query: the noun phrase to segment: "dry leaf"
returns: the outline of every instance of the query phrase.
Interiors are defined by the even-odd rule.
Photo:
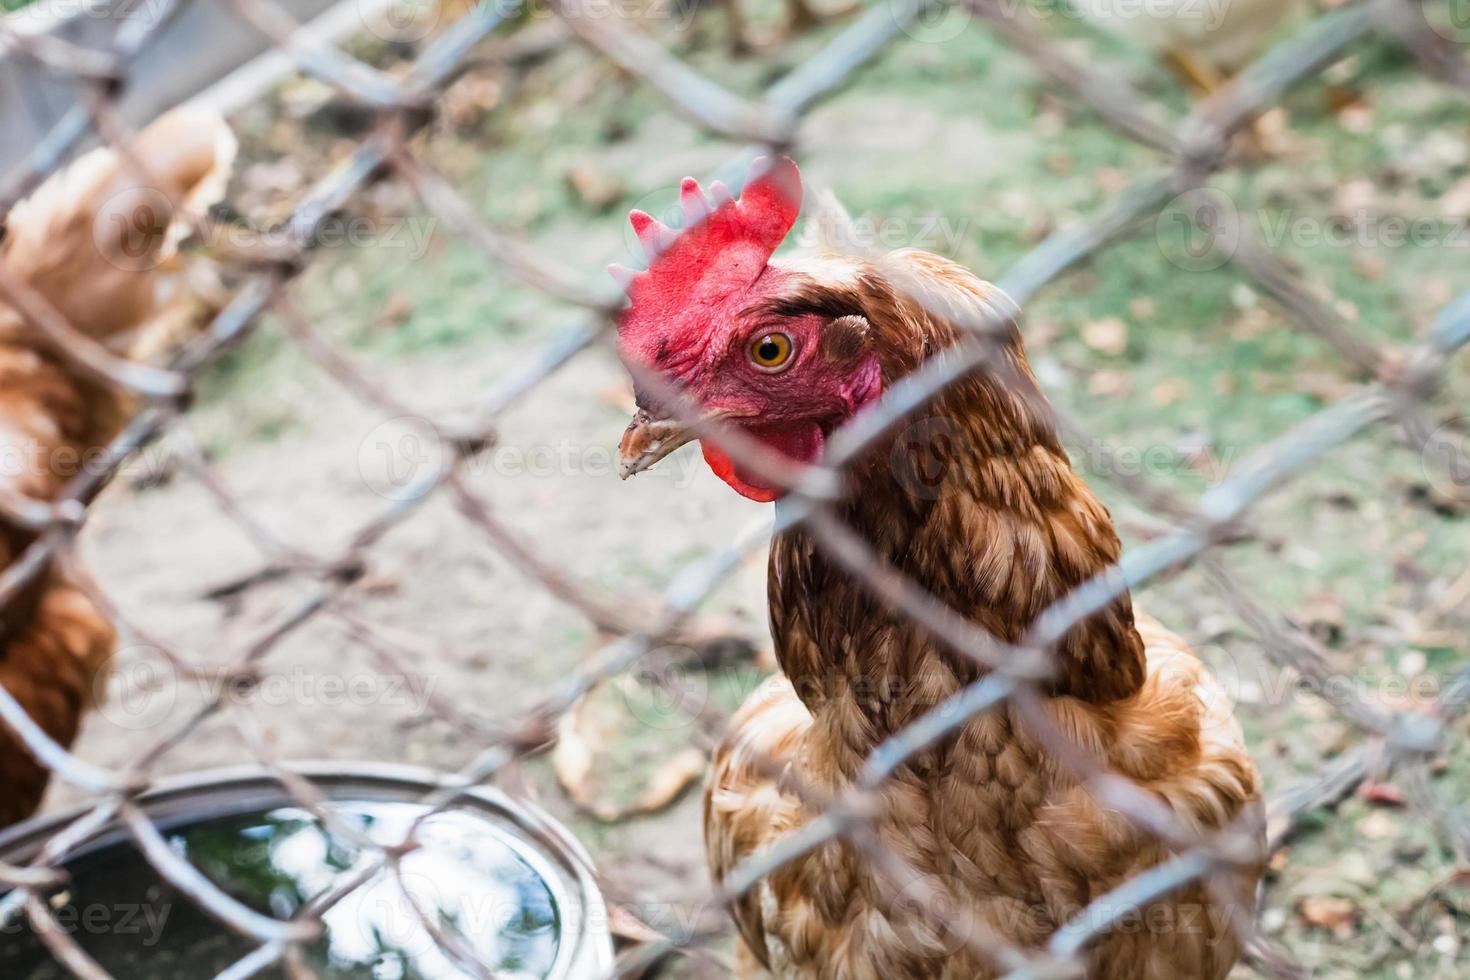
[[[1151,297],[1143,296],[1129,300],[1128,308],[1131,315],[1135,318],[1141,320],[1153,319],[1157,312],[1157,307],[1155,302]]]
[[[597,210],[605,210],[621,199],[625,189],[621,180],[590,164],[583,164],[574,168],[567,176],[568,185],[584,203]]]
[[[1365,104],[1355,104],[1345,108],[1337,114],[1342,127],[1348,132],[1357,135],[1362,135],[1371,131],[1374,125],[1375,115],[1371,107]]]
[[[1358,831],[1365,837],[1370,839],[1381,840],[1396,836],[1398,829],[1398,824],[1386,811],[1376,810],[1371,813],[1358,824]]]
[[[1097,170],[1095,174],[1095,178],[1099,188],[1110,194],[1117,194],[1126,188],[1129,182],[1129,177],[1126,171],[1119,168],[1104,167]]]
[[[1090,376],[1088,383],[1088,390],[1090,394],[1099,397],[1113,397],[1125,395],[1131,392],[1131,380],[1126,373],[1119,371],[1104,370],[1095,372]]]
[[[1154,404],[1162,407],[1171,405],[1181,400],[1188,394],[1190,386],[1181,379],[1170,379],[1155,385],[1151,392],[1151,398]]]
[[[441,95],[439,104],[445,118],[456,127],[467,128],[479,124],[488,113],[501,103],[503,87],[499,79],[493,76],[472,74],[464,76]]]
[[[600,797],[594,776],[596,758],[592,743],[603,735],[595,730],[589,706],[588,692],[563,716],[558,725],[556,744],[551,755],[551,765],[558,781],[573,804],[596,819],[606,823],[616,823],[633,817],[657,813],[677,801],[685,790],[702,779],[707,761],[706,754],[698,748],[687,747],[676,753],[657,768],[646,784],[636,803],[630,806],[621,806]]]
[[[1090,347],[1103,353],[1116,356],[1121,354],[1126,350],[1128,338],[1128,327],[1122,320],[1116,317],[1109,317],[1084,324],[1081,331],[1082,340]]]
[[[590,743],[582,732],[582,720],[588,702],[584,695],[562,718],[558,727],[558,739],[551,756],[551,763],[558,780],[575,802],[579,802],[587,796],[586,788],[593,765],[593,754]]]
[[[1298,907],[1300,917],[1307,925],[1327,930],[1342,938],[1350,937],[1356,914],[1356,907],[1349,899],[1332,896],[1310,896],[1301,900]]]
[[[608,907],[608,928],[614,937],[634,943],[659,943],[667,941],[667,937],[641,920],[637,915],[624,906],[611,902]]]
[[[1442,196],[1439,202],[1439,209],[1445,216],[1453,218],[1463,218],[1470,217],[1470,177],[1465,177],[1453,185]]]
[[[675,802],[688,787],[703,779],[708,757],[704,751],[691,746],[680,751],[661,765],[652,776],[639,800],[635,812],[642,814],[658,812]]]
[[[1365,279],[1372,281],[1381,281],[1388,272],[1388,263],[1378,255],[1360,255],[1353,262],[1354,270]]]
[[[1340,185],[1335,194],[1333,207],[1337,216],[1352,218],[1370,209],[1376,198],[1377,192],[1373,181],[1365,179],[1353,179]]]
[[[385,326],[399,326],[411,317],[414,307],[412,300],[404,293],[400,291],[395,291],[389,295],[378,315],[378,321]]]

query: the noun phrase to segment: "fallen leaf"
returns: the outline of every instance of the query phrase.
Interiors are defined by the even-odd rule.
[[[703,777],[707,763],[707,756],[703,750],[693,747],[686,747],[665,762],[654,772],[638,802],[634,812],[640,814],[654,813],[662,810],[676,801],[688,787],[700,781]]]
[[[1357,911],[1356,907],[1349,899],[1332,896],[1310,896],[1302,899],[1298,906],[1298,911],[1303,922],[1310,926],[1327,930],[1340,938],[1346,938],[1351,935]]]
[[[1151,392],[1151,399],[1155,405],[1163,407],[1175,404],[1184,398],[1190,390],[1189,384],[1181,379],[1170,379],[1155,385]]]
[[[1132,388],[1130,378],[1125,372],[1104,370],[1095,372],[1090,377],[1088,383],[1088,392],[1097,397],[1115,397],[1125,395],[1131,392]]]
[[[1370,839],[1381,840],[1396,836],[1398,829],[1398,823],[1384,810],[1375,810],[1359,822],[1357,830],[1364,836]]]
[[[456,127],[465,128],[476,125],[492,110],[500,104],[503,92],[503,86],[498,78],[485,75],[466,75],[453,85],[440,97],[439,104],[445,118]]]
[[[1360,255],[1353,262],[1354,270],[1365,279],[1372,281],[1381,281],[1388,272],[1388,263],[1378,255]]]
[[[1324,643],[1331,643],[1340,639],[1345,623],[1345,616],[1341,600],[1332,593],[1319,591],[1308,596],[1300,614],[1301,621],[1312,635]]]
[[[621,198],[625,189],[620,179],[591,164],[583,164],[574,168],[567,176],[568,185],[584,203],[597,210],[604,210],[609,208]]]
[[[1116,317],[1108,317],[1083,324],[1081,332],[1082,341],[1090,347],[1103,353],[1115,356],[1122,354],[1126,350],[1128,339],[1128,327],[1122,320]]]
[[[1356,103],[1341,110],[1337,115],[1344,130],[1355,135],[1364,135],[1373,129],[1376,114],[1370,106],[1360,103]]]
[[[1097,169],[1095,178],[1099,188],[1111,194],[1119,193],[1127,187],[1129,180],[1127,172],[1119,168],[1106,167]]]
[[[1130,314],[1137,319],[1144,320],[1153,319],[1157,312],[1157,307],[1155,302],[1151,297],[1143,296],[1130,300],[1128,306]]]
[[[641,920],[638,916],[626,907],[616,903],[610,903],[608,907],[608,927],[613,936],[633,943],[661,943],[667,941],[667,937]]]
[[[399,326],[410,318],[414,309],[414,303],[404,292],[396,291],[389,295],[378,315],[378,321],[385,326]]]
[[[1470,217],[1470,177],[1466,177],[1451,186],[1441,197],[1439,203],[1439,209],[1445,216],[1455,218],[1463,218]]]

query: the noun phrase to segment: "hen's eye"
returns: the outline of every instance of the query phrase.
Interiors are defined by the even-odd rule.
[[[770,333],[758,337],[750,346],[750,359],[758,368],[768,371],[775,371],[784,367],[789,360],[793,351],[793,343],[787,335],[782,333]]]

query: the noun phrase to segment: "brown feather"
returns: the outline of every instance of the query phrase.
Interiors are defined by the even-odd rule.
[[[928,416],[864,455],[840,516],[872,543],[879,556],[976,624],[1009,641],[1018,640],[1041,610],[1119,559],[1120,544],[1107,511],[1069,465],[1012,324],[995,367],[962,380],[933,403]],[[876,744],[985,672],[873,597],[797,528],[777,536],[770,557],[771,627],[782,670],[747,700],[715,758],[706,811],[706,835],[715,879],[818,815],[770,776],[772,765],[834,792],[852,784]],[[1169,856],[1168,848],[1092,797],[1008,706],[970,719],[950,741],[916,756],[885,785],[878,829],[884,843],[1000,935],[1021,946],[1037,946],[1088,902]],[[1071,630],[1057,649],[1059,667],[1043,704],[1056,725],[1159,798],[1189,825],[1212,830],[1259,810],[1259,781],[1226,698],[1181,639],[1134,611],[1126,594]],[[995,976],[991,964],[890,896],[853,847],[836,841],[774,873],[735,907],[735,918],[752,958],[777,978],[970,978]],[[909,252],[858,263],[837,283],[810,276],[763,312],[773,318],[811,312],[864,319],[889,384],[961,338],[954,320],[1005,303],[991,288],[951,262],[924,253]],[[1212,892],[1187,887],[1143,910],[1144,928],[1117,928],[1093,942],[1088,976],[1103,980],[1224,978],[1239,951]],[[1239,872],[1236,890],[1249,905],[1260,871]]]
[[[61,312],[74,329],[126,356],[159,324],[174,330],[181,319],[198,320],[192,297],[184,290],[175,247],[186,226],[223,192],[233,159],[234,139],[222,120],[204,111],[176,110],[142,132],[129,148],[130,161],[111,149],[95,150],[52,178],[7,215],[0,265]],[[131,407],[127,396],[83,374],[18,311],[0,300],[0,476],[0,498],[51,500],[119,429]],[[114,628],[89,599],[53,567],[0,612],[0,683],[51,738],[68,747],[77,734],[83,714],[100,693],[102,672],[115,646]],[[0,724],[0,826],[26,817],[38,806],[49,776],[5,726]],[[7,567],[22,554],[35,535],[0,521],[0,568]]]

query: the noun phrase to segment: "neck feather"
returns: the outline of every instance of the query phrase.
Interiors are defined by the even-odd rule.
[[[852,494],[839,513],[888,564],[977,625],[1006,641],[1017,642],[1046,607],[1118,560],[1121,546],[1106,508],[1071,468],[1013,329],[992,366],[962,381],[860,461]],[[780,536],[772,548],[770,587],[773,631],[781,664],[810,709],[841,719],[842,739],[861,749],[913,719],[985,672],[983,667],[942,645],[929,632],[878,600],[799,529]],[[1134,695],[1144,680],[1143,647],[1126,594],[1071,630],[1055,651],[1059,664],[1050,693],[1104,704]],[[884,292],[862,312],[878,327],[887,380],[914,369],[930,352],[954,344],[957,332],[952,325]]]

